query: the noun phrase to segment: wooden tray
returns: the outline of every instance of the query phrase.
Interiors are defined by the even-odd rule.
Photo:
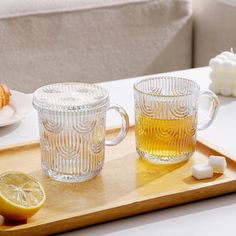
[[[106,162],[102,173],[93,180],[83,183],[74,184],[57,182],[50,179],[41,172],[40,161],[40,152],[38,143],[33,143],[16,147],[10,147],[0,150],[0,173],[9,170],[23,171],[36,177],[44,186],[47,196],[47,200],[45,206],[35,215],[26,222],[15,223],[11,222],[5,222],[0,228],[0,235],[42,235],[55,233],[82,227],[94,224],[142,213],[166,207],[211,197],[232,192],[236,190],[236,162],[227,155],[228,169],[224,175],[216,174],[210,179],[198,181],[191,177],[191,169],[193,163],[202,163],[206,162],[209,155],[214,154],[216,155],[220,153],[200,143],[197,144],[197,150],[192,159],[182,164],[174,165],[168,167],[164,166],[155,166],[147,163],[139,158],[135,150],[134,130],[131,128],[125,140],[115,147],[107,147],[106,152]]]

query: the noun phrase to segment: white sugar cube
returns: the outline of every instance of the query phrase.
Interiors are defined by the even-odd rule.
[[[199,180],[202,179],[210,178],[213,177],[213,170],[212,166],[211,166],[208,164],[195,164],[197,165],[193,165],[192,170],[192,176]]]
[[[214,172],[223,173],[224,173],[225,169],[226,169],[227,165],[225,158],[221,156],[210,156],[209,159],[209,165],[213,168]]]

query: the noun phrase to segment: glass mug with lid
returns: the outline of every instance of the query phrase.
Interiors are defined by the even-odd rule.
[[[109,105],[109,96],[108,91],[103,88],[93,84],[79,83],[58,83],[41,87],[34,92],[33,101],[34,107],[38,110],[41,152],[41,166],[46,175],[56,180],[66,182],[82,182],[90,179],[96,176],[103,169],[105,150],[105,145],[113,146],[119,143],[126,136],[129,125],[129,121],[128,116],[124,109],[118,105]],[[122,121],[122,126],[118,136],[111,140],[105,140],[106,111],[113,109],[121,115]]]
[[[210,90],[200,91],[199,85],[193,81],[186,79],[167,76],[157,76],[146,79],[137,82],[134,86],[135,112],[135,125],[136,147],[137,151],[141,157],[150,162],[158,164],[172,164],[187,160],[194,153],[196,142],[196,134],[197,130],[201,130],[206,128],[212,123],[218,108],[219,102],[217,96],[212,92]],[[200,96],[205,96],[210,99],[211,105],[206,118],[202,123],[198,123],[198,102]]]

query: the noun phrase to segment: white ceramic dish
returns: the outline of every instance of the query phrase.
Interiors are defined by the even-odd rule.
[[[11,91],[12,95],[11,96],[9,105],[8,105],[4,107],[0,111],[0,127],[1,127],[17,123],[18,122],[24,118],[31,112],[33,111],[32,100],[32,96],[19,92],[15,91]]]

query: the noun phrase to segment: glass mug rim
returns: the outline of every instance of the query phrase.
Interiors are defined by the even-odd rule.
[[[144,79],[142,79],[134,83],[133,87],[134,91],[144,95],[149,96],[161,98],[173,98],[184,97],[188,97],[200,92],[200,88],[199,84],[192,80],[181,77],[175,76],[153,76],[155,77],[151,77]],[[170,95],[164,95],[153,92],[147,92],[140,88],[138,88],[138,86],[147,82],[149,82],[152,80],[167,80],[173,82],[174,78],[176,80],[180,80],[186,83],[194,85],[194,88],[192,92],[189,92],[185,94],[181,94],[175,95],[176,94]]]
[[[211,90],[204,90],[200,92],[200,86],[194,81],[176,76],[157,76],[159,75],[146,78],[134,83],[135,120],[135,127],[136,149],[140,157],[154,164],[173,164],[188,160],[195,150],[196,144],[196,134],[198,130],[202,130],[208,127],[212,122],[218,109],[219,101],[216,95]],[[198,123],[198,114],[199,98],[202,96],[207,96],[210,100],[211,105],[208,110],[208,114],[203,122]]]

